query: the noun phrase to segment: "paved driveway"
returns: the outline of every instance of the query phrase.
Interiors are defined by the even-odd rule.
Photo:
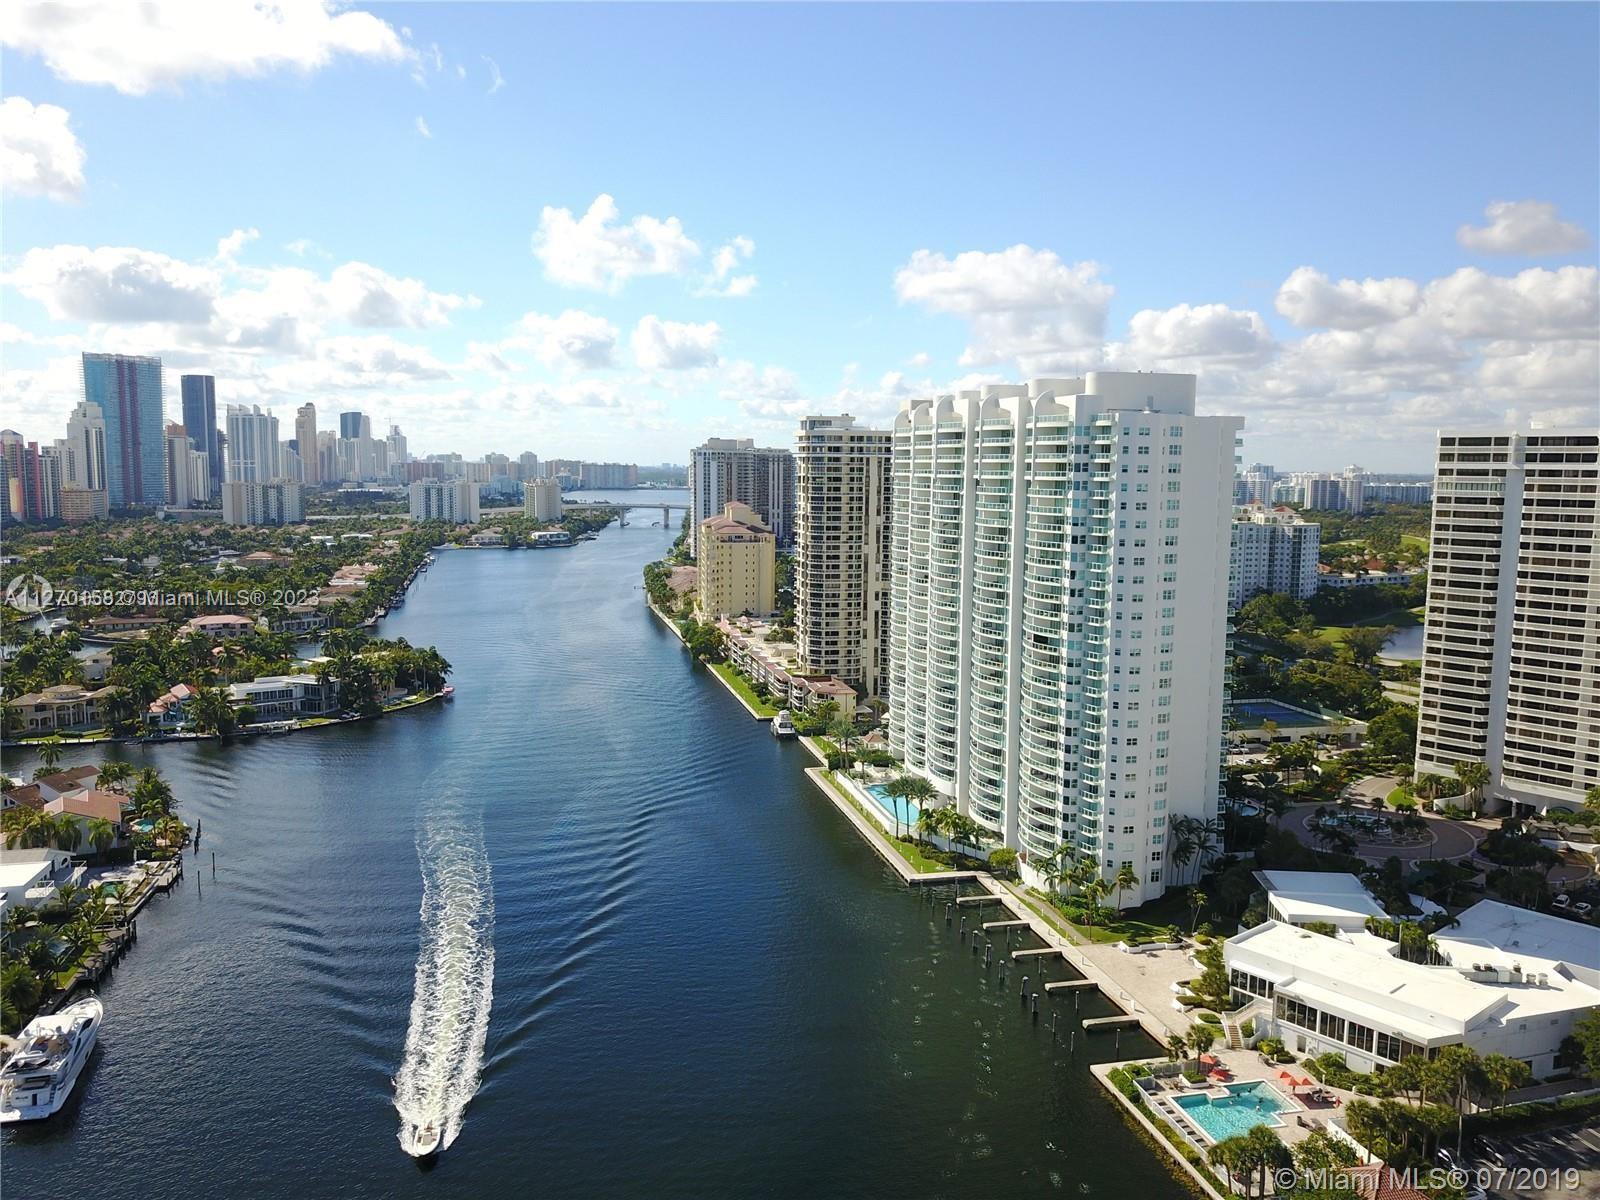
[[[1459,859],[1469,856],[1488,831],[1479,825],[1421,813],[1427,825],[1426,839],[1420,843],[1407,845],[1393,845],[1382,842],[1357,842],[1355,852],[1358,856],[1379,864],[1392,855],[1405,863],[1433,859]],[[1311,848],[1323,849],[1322,844],[1310,832],[1308,824],[1315,812],[1316,806],[1302,804],[1283,817],[1281,826]],[[1378,786],[1377,779],[1362,782]]]
[[[1575,1200],[1600,1196],[1600,1128],[1573,1126],[1484,1139],[1504,1156],[1507,1165],[1503,1172],[1482,1158],[1473,1159],[1473,1167],[1485,1170],[1483,1180],[1490,1195],[1512,1200]]]

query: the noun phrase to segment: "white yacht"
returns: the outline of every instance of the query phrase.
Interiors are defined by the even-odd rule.
[[[774,737],[781,739],[791,739],[797,737],[797,730],[788,709],[780,709],[771,723],[770,729]]]
[[[63,1108],[94,1045],[103,1016],[103,1007],[99,998],[91,997],[74,1003],[53,1014],[38,1016],[21,1031],[18,1047],[0,1070],[0,1123],[45,1119]]]

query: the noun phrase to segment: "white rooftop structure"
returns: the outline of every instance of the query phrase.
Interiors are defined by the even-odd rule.
[[[1298,871],[1259,871],[1255,876],[1268,890],[1268,911],[1274,919],[1293,925],[1326,921],[1345,931],[1361,931],[1369,917],[1389,918],[1387,914],[1355,876],[1347,873]]]
[[[1486,900],[1463,913],[1460,926],[1435,935],[1442,964],[1415,963],[1396,957],[1397,944],[1359,930],[1327,936],[1272,919],[1227,941],[1224,953],[1236,995],[1261,1003],[1260,1018],[1298,1055],[1341,1052],[1355,1070],[1370,1070],[1412,1054],[1431,1054],[1444,1045],[1465,1044],[1482,1054],[1499,1053],[1528,1062],[1537,1077],[1551,1073],[1561,1043],[1577,1018],[1600,1005],[1600,940],[1588,926]]]

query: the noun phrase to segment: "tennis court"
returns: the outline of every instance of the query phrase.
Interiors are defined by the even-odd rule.
[[[1275,700],[1243,700],[1233,702],[1232,709],[1235,718],[1242,726],[1271,720],[1281,728],[1300,726],[1323,725],[1326,719],[1320,716],[1303,712]]]

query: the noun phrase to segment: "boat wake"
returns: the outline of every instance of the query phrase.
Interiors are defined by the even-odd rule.
[[[478,1087],[492,1002],[494,909],[491,874],[480,821],[451,807],[432,813],[419,834],[417,846],[423,882],[420,916],[420,943],[404,1057],[394,1082],[395,1106],[401,1117],[399,1138],[408,1153],[421,1154],[436,1137],[433,1149],[449,1147],[460,1131],[465,1108]]]

